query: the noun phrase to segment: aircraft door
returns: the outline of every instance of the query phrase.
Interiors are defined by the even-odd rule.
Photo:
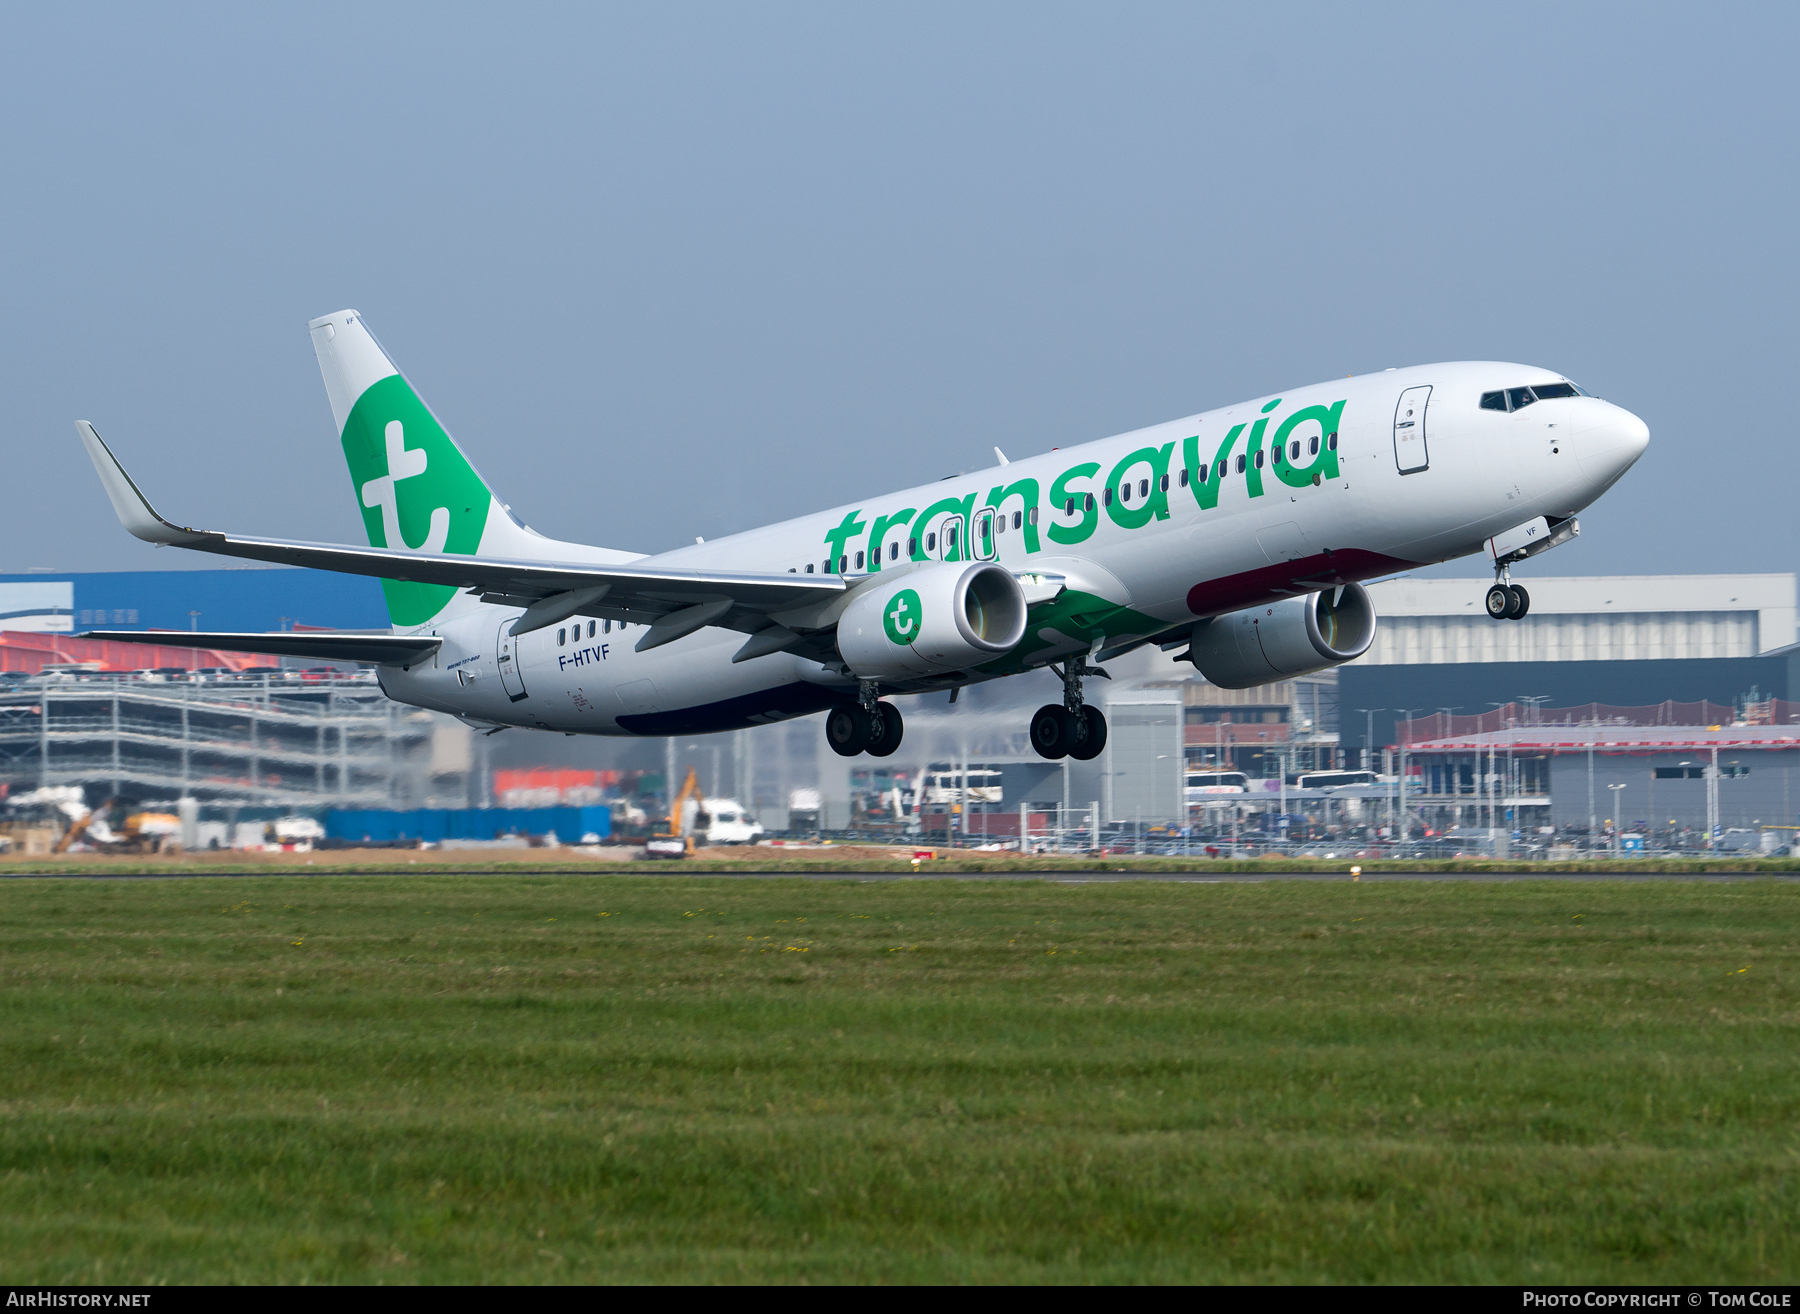
[[[497,664],[503,688],[512,702],[521,701],[528,696],[523,682],[521,664],[517,650],[520,640],[509,633],[514,618],[509,617],[500,623],[497,640]]]
[[[997,554],[997,545],[994,524],[994,512],[990,509],[984,509],[975,515],[973,544],[976,558],[985,561],[995,560]]]
[[[928,530],[928,535],[935,537],[935,548],[930,547],[930,537],[928,537],[928,554],[939,561],[956,561],[968,559],[964,544],[965,524],[961,516],[950,513],[937,523],[935,530]]]
[[[1394,450],[1398,471],[1403,475],[1427,470],[1429,463],[1426,429],[1427,407],[1432,388],[1428,385],[1405,389],[1400,396],[1396,409],[1394,424]]]

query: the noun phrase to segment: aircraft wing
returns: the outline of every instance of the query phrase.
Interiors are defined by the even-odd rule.
[[[92,631],[73,636],[80,638],[253,653],[323,660],[407,666],[431,657],[443,640],[431,635],[413,636],[295,632],[260,633],[250,632],[136,631]]]
[[[125,529],[144,541],[254,560],[404,581],[449,585],[479,594],[484,601],[527,608],[511,632],[525,634],[577,614],[648,625],[637,649],[654,648],[708,625],[735,629],[755,636],[739,655],[739,660],[773,651],[801,651],[806,630],[828,628],[836,619],[820,614],[844,595],[849,585],[838,576],[662,570],[632,566],[485,558],[397,549],[321,544],[241,536],[178,526],[159,515],[89,422],[77,421],[78,432]]]

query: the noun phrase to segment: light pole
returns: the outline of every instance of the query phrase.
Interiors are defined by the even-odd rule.
[[[1412,739],[1412,709],[1396,709],[1405,717],[1407,724],[1406,733],[1397,753],[1399,770],[1397,785],[1397,837],[1404,842],[1408,828],[1406,817],[1407,749]]]
[[[1363,752],[1362,765],[1365,770],[1369,769],[1374,749],[1373,722],[1374,713],[1391,710],[1378,708],[1374,709],[1364,708],[1356,710],[1363,712],[1367,719],[1366,737]],[[1384,789],[1384,800],[1387,793]]]
[[[1374,739],[1372,726],[1374,714],[1387,711],[1392,709],[1364,709],[1356,709],[1366,714],[1367,726],[1365,744],[1363,751],[1363,768],[1368,769],[1370,758],[1373,752],[1374,744]]]
[[[1513,729],[1516,724],[1516,714],[1505,718],[1508,731],[1508,746],[1507,769],[1503,780],[1496,780],[1495,785],[1498,791],[1497,799],[1489,792],[1493,805],[1490,812],[1490,822],[1504,825],[1510,841],[1510,816],[1502,816],[1507,810],[1503,799],[1512,789],[1513,753],[1512,749]],[[1490,751],[1490,767],[1497,767],[1497,743]],[[1504,714],[1506,709],[1514,704],[1489,702]],[[1491,773],[1497,777],[1501,774],[1496,769]]]
[[[1612,806],[1615,814],[1613,821],[1613,848],[1615,857],[1619,855],[1620,837],[1620,828],[1622,824],[1622,791],[1626,789],[1628,785],[1621,783],[1607,785],[1609,790],[1613,792],[1614,802]]]

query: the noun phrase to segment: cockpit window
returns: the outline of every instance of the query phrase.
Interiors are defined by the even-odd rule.
[[[1591,395],[1577,385],[1567,381],[1557,382],[1483,393],[1480,400],[1480,409],[1503,411],[1518,411],[1538,400],[1564,399],[1578,396],[1587,397]]]

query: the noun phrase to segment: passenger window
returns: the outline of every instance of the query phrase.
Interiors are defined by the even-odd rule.
[[[1095,498],[1091,493],[1084,496],[1084,510],[1090,512],[1095,509]]]
[[[1132,489],[1129,481],[1121,484],[1120,495],[1122,502],[1129,503],[1132,495]]]
[[[1481,409],[1503,412],[1507,410],[1504,391],[1493,391],[1481,394],[1480,403]]]
[[[1318,455],[1320,441],[1317,436],[1313,436],[1309,441],[1308,450],[1310,455]]]
[[[1038,524],[1038,511],[1035,506],[1030,509],[1028,516],[1028,522],[1033,525]]]
[[[1073,497],[1069,497],[1066,502],[1065,509],[1065,515],[1073,516],[1076,512],[1076,499]]]
[[[1147,478],[1139,480],[1139,489],[1140,497],[1147,497],[1149,490],[1149,481]]]
[[[1240,474],[1244,474],[1246,467],[1246,460],[1244,454],[1239,454],[1236,458],[1236,472]]]
[[[889,555],[891,560],[897,560],[899,548],[899,544],[897,542],[890,544]]]
[[[1273,463],[1277,465],[1281,464],[1283,459],[1283,450],[1282,446],[1278,445],[1271,449]]]
[[[797,573],[797,568],[789,568],[788,573]]]
[[[1262,468],[1264,464],[1264,453],[1261,449],[1255,453],[1255,464],[1258,469]]]
[[[1529,387],[1520,387],[1506,390],[1506,395],[1510,405],[1510,409],[1516,412],[1532,404],[1536,399]]]
[[[944,533],[944,542],[946,550],[954,549],[957,541],[957,527],[954,523],[946,526]]]
[[[1335,451],[1338,447],[1338,434],[1334,432],[1328,436],[1327,445],[1328,450]]]
[[[611,633],[612,623],[610,619],[603,622],[603,633]],[[791,570],[790,568],[790,573],[795,573]]]
[[[1022,520],[1022,512],[1014,512],[1012,516],[1012,528],[1016,530],[1021,528]]]
[[[936,533],[928,533],[926,536],[926,548],[927,552],[936,551]]]
[[[1170,480],[1168,475],[1164,474],[1160,479],[1160,491],[1167,492],[1169,489]],[[1183,472],[1183,482],[1185,485],[1185,469]]]
[[[1179,486],[1184,488],[1189,486],[1189,471],[1184,467],[1180,470],[1179,477]],[[1204,473],[1202,470],[1201,475],[1202,481],[1204,478]]]
[[[805,567],[805,573],[814,573],[814,567],[812,563],[808,562]]]
[[[1113,500],[1113,489],[1109,486],[1103,490],[1103,501],[1104,505],[1110,507]]]
[[[1291,460],[1298,460],[1300,455],[1300,444],[1299,440],[1295,440],[1291,443],[1289,455]]]
[[[862,570],[864,565],[864,553],[859,550],[855,555],[855,566],[858,571]]]
[[[845,573],[849,567],[849,557],[847,554],[839,558],[838,573]]]
[[[908,539],[907,551],[910,558],[918,555],[918,538],[915,536]]]
[[[567,641],[566,634],[566,627],[559,627],[557,641],[559,646],[565,646]]]
[[[596,622],[591,619],[588,623],[588,637],[592,638],[596,636],[597,630]]]

